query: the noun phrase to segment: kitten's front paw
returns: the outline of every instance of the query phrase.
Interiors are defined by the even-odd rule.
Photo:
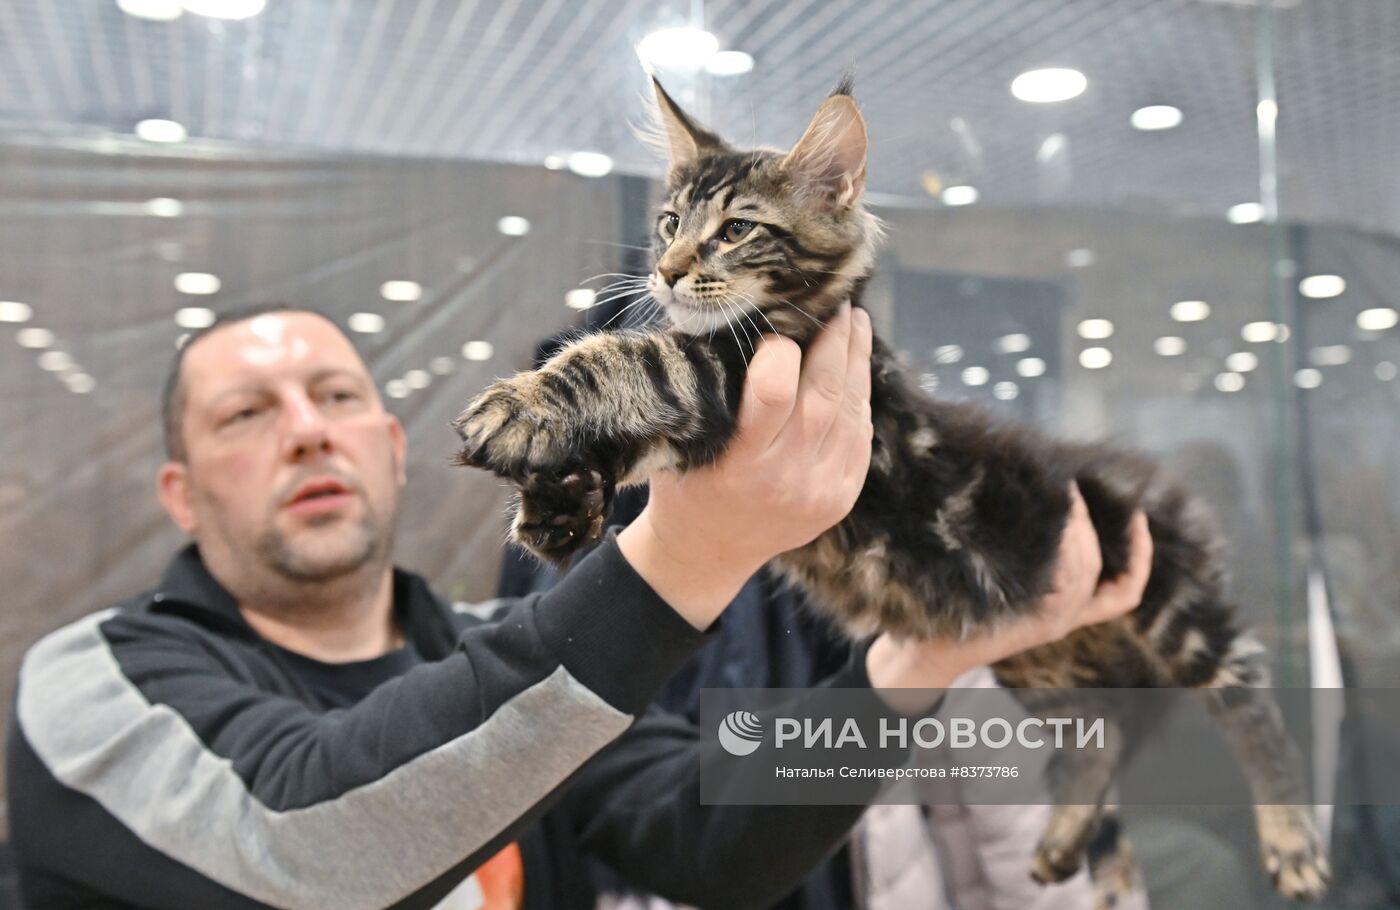
[[[511,378],[498,381],[484,391],[452,423],[464,442],[455,463],[485,468],[503,477],[519,480],[529,471],[560,471],[569,457],[570,425],[569,416],[553,405],[545,395],[537,373],[523,373]]]
[[[1315,901],[1325,893],[1330,879],[1330,868],[1324,847],[1307,806],[1258,806],[1256,811],[1263,862],[1277,890],[1287,899],[1299,901]]]
[[[512,529],[515,540],[549,562],[561,565],[580,548],[601,539],[615,488],[613,482],[596,470],[582,467],[561,476],[536,472],[527,476],[521,488],[519,505]]]

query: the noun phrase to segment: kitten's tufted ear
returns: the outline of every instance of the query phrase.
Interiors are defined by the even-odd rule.
[[[654,76],[652,80],[656,102],[656,111],[664,136],[657,143],[669,153],[669,166],[672,171],[700,157],[728,150],[719,137],[694,123],[667,93]]]
[[[850,93],[850,80],[846,79],[818,110],[801,139],[784,160],[784,166],[800,186],[820,195],[839,208],[846,208],[858,201],[864,189],[868,140],[865,121]]]

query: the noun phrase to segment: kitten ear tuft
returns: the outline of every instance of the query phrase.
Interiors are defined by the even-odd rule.
[[[659,147],[668,155],[670,170],[674,170],[702,157],[727,150],[725,144],[714,134],[696,124],[666,92],[653,74],[651,78],[656,104],[653,110],[655,122],[651,128],[643,132],[642,137],[648,144]]]
[[[817,112],[800,140],[784,159],[784,166],[801,188],[817,194],[839,208],[846,208],[856,203],[864,191],[868,142],[865,121],[850,93],[852,80],[848,74]]]

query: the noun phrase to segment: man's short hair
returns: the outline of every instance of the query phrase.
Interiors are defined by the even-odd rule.
[[[161,405],[162,426],[166,458],[173,461],[186,461],[188,454],[183,437],[183,430],[187,396],[182,374],[185,355],[200,339],[224,327],[271,313],[286,312],[307,312],[334,321],[314,308],[278,302],[270,302],[232,309],[219,314],[210,325],[192,332],[179,347],[172,360],[162,388]]]

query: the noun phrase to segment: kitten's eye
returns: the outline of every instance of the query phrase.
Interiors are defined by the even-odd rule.
[[[721,238],[727,242],[734,243],[739,241],[753,230],[757,226],[754,222],[738,219],[732,219],[725,222],[720,231]]]
[[[680,218],[678,214],[671,212],[664,212],[660,219],[658,230],[663,239],[671,239],[675,234],[679,227]]]

